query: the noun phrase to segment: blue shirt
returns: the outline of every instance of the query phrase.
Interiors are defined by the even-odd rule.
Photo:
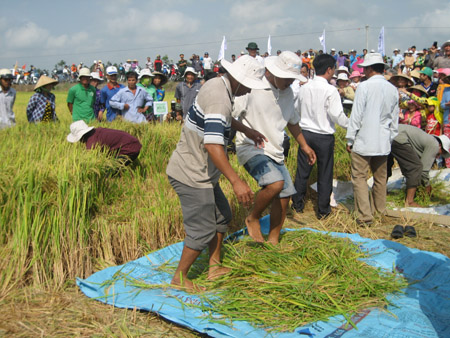
[[[125,87],[121,84],[120,84],[116,87],[114,87],[110,88],[109,82],[108,84],[103,87],[100,92],[100,103],[106,106],[107,112],[106,117],[109,122],[113,121],[117,116],[121,112],[117,109],[115,109],[110,106],[110,99],[121,89]]]
[[[400,54],[396,54],[398,55],[393,55],[392,58],[392,62],[393,60],[392,66],[393,68],[397,66],[400,62],[404,60],[403,56]]]
[[[381,75],[374,75],[359,85],[355,95],[346,136],[348,144],[353,146],[351,150],[362,156],[384,156],[389,154],[391,150],[391,143],[398,133],[399,108],[398,103],[398,90]]]
[[[445,105],[446,103],[450,101],[450,88],[445,88],[443,94],[441,102],[441,107],[444,112],[443,119],[443,123],[444,125],[448,125],[449,123],[449,117],[450,107]]]
[[[128,121],[135,123],[147,122],[147,121],[143,113],[139,113],[136,109],[140,108],[152,106],[153,99],[147,92],[146,90],[137,85],[135,95],[127,86],[121,89],[111,98],[110,103],[111,107],[122,111],[123,118]],[[124,105],[128,103],[129,107],[128,110],[124,111]]]

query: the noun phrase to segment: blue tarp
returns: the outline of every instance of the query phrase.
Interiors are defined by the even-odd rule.
[[[200,304],[200,299],[196,295],[169,288],[139,290],[123,281],[119,281],[111,285],[105,282],[114,279],[118,273],[124,273],[133,278],[152,284],[169,284],[172,276],[156,268],[168,263],[176,264],[180,257],[183,246],[182,242],[175,244],[152,253],[124,265],[107,268],[94,274],[86,279],[77,279],[77,284],[83,293],[87,296],[117,307],[152,311],[169,320],[199,332],[205,333],[213,337],[277,337],[281,338],[296,337],[378,337],[450,337],[450,259],[441,254],[413,249],[389,240],[373,240],[361,237],[357,234],[329,233],[330,235],[350,239],[362,249],[369,252],[373,255],[365,260],[367,264],[392,271],[393,267],[410,281],[410,285],[402,295],[391,295],[387,298],[394,304],[385,311],[378,309],[367,309],[352,317],[352,321],[357,325],[357,329],[347,324],[343,316],[331,317],[327,323],[322,321],[308,324],[289,333],[268,333],[262,329],[257,329],[243,321],[234,321],[232,327],[210,322],[199,309],[185,306],[181,303],[192,304]],[[269,221],[267,216],[261,220],[263,234],[268,232]],[[242,235],[242,231],[232,235],[237,236]]]

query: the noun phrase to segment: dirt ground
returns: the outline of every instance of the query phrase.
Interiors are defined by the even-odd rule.
[[[16,291],[5,299],[0,300],[0,336],[17,337],[187,337],[208,337],[167,321],[151,313],[115,308],[85,297],[72,282],[62,291],[36,291],[32,287]],[[353,233],[358,233],[364,237],[375,239],[391,239],[390,234],[394,225],[398,224],[415,226],[417,233],[417,238],[402,238],[397,241],[409,247],[450,255],[450,228],[422,221],[414,221],[410,219],[383,216],[377,219],[371,227],[358,227],[347,208],[341,206],[333,210],[333,214],[323,222],[316,219],[312,203],[308,202],[304,213],[298,214],[290,211],[285,227],[294,228],[310,227],[320,230]]]

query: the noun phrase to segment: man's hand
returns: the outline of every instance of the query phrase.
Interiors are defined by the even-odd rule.
[[[245,134],[246,136],[247,137],[255,142],[255,146],[259,148],[264,148],[264,141],[268,141],[266,137],[264,135],[257,131],[246,126],[239,121],[235,119],[232,119],[231,127],[236,130]]]
[[[300,148],[303,152],[308,158],[308,164],[312,166],[316,161],[316,155],[313,149],[307,145],[304,146]]]
[[[265,136],[256,130],[248,128],[245,132],[245,134],[247,137],[255,142],[255,146],[259,148],[264,148],[265,144],[264,142],[267,142],[268,140]]]
[[[130,106],[129,105],[125,103],[123,109],[124,111],[129,109]]]
[[[145,113],[147,111],[148,107],[142,107],[144,108],[139,108],[138,107],[137,112],[141,113]]]
[[[347,152],[350,153],[352,152],[352,146],[351,145],[347,145],[346,148]]]
[[[98,121],[102,121],[103,117],[103,110],[100,110],[98,113]]]
[[[253,202],[253,198],[254,194],[253,192],[247,184],[243,181],[239,179],[232,185],[233,187],[234,192],[238,200],[238,202],[247,208],[251,206]]]

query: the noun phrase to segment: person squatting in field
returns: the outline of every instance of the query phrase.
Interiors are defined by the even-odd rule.
[[[239,202],[248,208],[253,202],[253,192],[247,184],[241,180],[228,161],[226,147],[231,127],[244,133],[258,145],[262,146],[265,139],[263,135],[233,119],[231,115],[234,98],[246,94],[252,89],[262,89],[267,87],[261,80],[264,74],[264,68],[253,58],[248,56],[239,58],[234,64],[222,59],[222,64],[228,72],[226,75],[209,80],[204,84],[189,111],[181,132],[180,140],[169,161],[166,172],[170,182],[179,197],[183,214],[183,221],[186,234],[183,251],[179,263],[172,280],[172,285],[192,291],[198,289],[187,277],[189,269],[205,248],[209,247],[209,267],[208,278],[213,279],[230,271],[220,265],[220,253],[225,232],[232,216],[229,204],[219,185],[219,179],[222,173],[230,182]]]
[[[138,156],[142,147],[142,146],[138,139],[124,131],[100,127],[96,128],[88,126],[83,120],[79,120],[70,125],[70,133],[67,137],[67,142],[75,143],[79,141],[86,144],[86,149],[91,149],[99,147],[107,151],[111,154],[119,158],[123,158],[127,164],[135,160]]]
[[[307,158],[310,165],[315,163],[316,155],[306,142],[299,126],[300,117],[295,109],[293,92],[290,86],[296,79],[306,82],[307,79],[300,74],[301,60],[294,52],[286,51],[277,56],[265,58],[266,71],[263,80],[268,89],[253,89],[249,94],[236,98],[232,116],[239,118],[245,126],[261,131],[268,139],[264,148],[256,148],[253,141],[239,131],[236,136],[236,153],[239,161],[258,183],[262,188],[256,197],[253,209],[245,221],[250,235],[256,242],[264,242],[260,227],[259,219],[266,208],[271,204],[270,221],[270,229],[268,237],[268,241],[273,244],[278,244],[279,236],[286,217],[286,212],[290,198],[296,192],[288,170],[284,164],[285,159],[283,146],[284,136],[284,131],[287,126]]]

